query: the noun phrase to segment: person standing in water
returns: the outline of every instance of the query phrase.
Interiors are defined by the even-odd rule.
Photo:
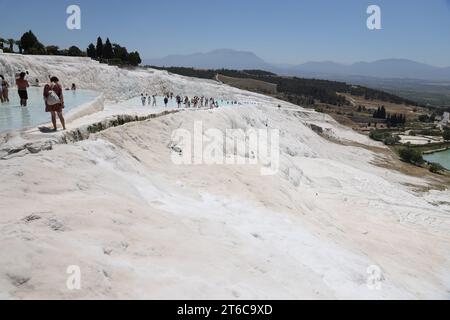
[[[167,95],[164,99],[165,108],[167,108],[169,100],[168,96]]]
[[[4,82],[3,78],[4,79],[2,75],[0,75],[0,102],[2,103],[4,102],[3,95],[3,80]]]
[[[141,97],[142,105],[145,106],[146,104],[146,98],[142,92]]]
[[[3,76],[0,76],[1,77],[0,81],[3,83],[1,83],[3,94],[3,101],[5,102],[9,102],[9,83],[5,80]]]
[[[45,102],[46,107],[45,111],[51,113],[51,118],[54,129],[52,130],[57,131],[56,114],[59,118],[64,131],[66,130],[65,121],[63,114],[64,103],[63,90],[61,86],[57,77],[51,77],[50,84],[45,85],[43,94]]]
[[[157,105],[156,95],[154,93],[153,98],[153,102],[152,106],[154,107],[158,106]]]
[[[18,94],[20,98],[20,104],[22,107],[26,107],[27,105],[28,95],[27,88],[30,86],[27,80],[25,80],[26,73],[25,72],[21,72],[18,79],[16,79],[16,85],[18,89]]]

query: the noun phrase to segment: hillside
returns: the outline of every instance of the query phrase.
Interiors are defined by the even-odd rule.
[[[450,282],[450,216],[449,190],[442,187],[442,181],[423,171],[412,177],[390,168],[389,164],[398,164],[398,160],[383,145],[340,125],[330,117],[272,97],[234,88],[209,79],[195,79],[149,68],[126,70],[82,58],[0,55],[0,73],[11,78],[17,69],[28,70],[34,77],[59,76],[64,83],[76,83],[79,87],[99,91],[103,96],[90,111],[69,122],[67,132],[41,134],[35,130],[9,132],[0,136],[0,242],[5,250],[0,250],[0,298],[129,299],[423,299],[447,299]],[[203,127],[201,140],[209,141],[216,131],[261,129],[279,130],[279,157],[255,164],[237,165],[214,164],[178,165],[172,159],[189,152],[190,141],[174,141],[173,133],[180,129],[191,134],[200,121]],[[214,109],[183,110],[142,107],[137,97],[143,92],[162,94],[167,91],[190,96],[208,96],[241,103]],[[81,290],[69,291],[66,286],[68,266],[80,266],[82,279]],[[225,148],[225,156],[248,160],[254,159],[247,150]],[[373,290],[369,273],[374,267],[381,272],[376,279],[382,290]],[[261,169],[278,166],[273,175],[261,175]],[[117,121],[117,115],[127,116],[128,123]],[[245,142],[246,136],[237,135],[237,141]]]
[[[274,85],[277,87],[277,92],[283,94],[282,98],[292,103],[300,105],[310,104],[314,104],[314,101],[335,105],[349,105],[350,101],[346,100],[344,96],[338,94],[345,93],[370,99],[400,104],[417,105],[416,102],[382,91],[360,86],[356,86],[341,82],[281,76],[266,71],[258,70],[237,70],[221,69],[217,70],[188,68],[182,67],[173,67],[167,68],[163,67],[158,69],[181,75],[206,79],[216,79],[217,74],[230,78],[234,78],[254,80]],[[243,89],[251,89],[251,87],[240,86],[243,82],[234,80],[237,87]]]
[[[159,59],[150,59],[144,60],[144,64],[156,66],[160,68],[170,68],[179,71],[187,72],[189,68],[218,70],[219,69],[238,69],[239,71],[251,69],[262,69],[285,76],[312,79],[322,79],[348,83],[384,91],[414,102],[432,107],[450,107],[450,67],[438,67],[406,59],[385,59],[369,62],[359,62],[351,64],[343,64],[330,61],[311,61],[297,65],[285,66],[273,64],[265,61],[253,53],[230,50],[217,50],[207,53],[200,53],[189,55],[174,55]]]
[[[242,78],[235,78],[222,75],[218,73],[217,79],[222,82],[241,89],[255,92],[259,92],[265,94],[277,94],[277,85],[259,80]]]

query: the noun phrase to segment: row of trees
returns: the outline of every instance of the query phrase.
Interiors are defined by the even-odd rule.
[[[45,46],[41,43],[31,30],[22,35],[20,40],[9,39],[7,40],[0,38],[0,49],[4,50],[5,52],[14,53],[14,45],[18,48],[20,54],[43,55],[52,55],[89,57],[103,62],[120,65],[130,65],[137,66],[142,62],[139,54],[137,51],[128,53],[127,49],[117,44],[111,44],[110,40],[107,38],[105,45],[99,36],[96,47],[91,43],[85,52],[76,46],[72,46],[68,49],[61,49],[56,45]],[[5,48],[5,44],[7,44],[8,48]]]
[[[18,53],[23,54],[46,54],[46,49],[43,44],[39,42],[37,38],[32,31],[28,31],[22,35],[22,36],[19,40],[11,39],[6,39],[0,38],[0,49],[7,53],[15,53],[15,47],[19,48],[18,49]]]
[[[375,112],[374,111],[373,118],[386,120],[387,125],[393,127],[402,126],[406,124],[406,116],[402,114],[392,114],[392,115],[388,113],[387,112],[384,106],[380,106]]]
[[[420,115],[418,118],[419,121],[425,123],[434,123],[436,119],[436,115],[434,112],[432,115],[424,114],[425,115]]]
[[[130,64],[134,66],[138,65],[142,62],[139,54],[137,51],[133,52],[128,52],[127,48],[123,47],[115,43],[112,45],[108,37],[105,43],[103,43],[102,37],[98,37],[96,47],[92,42],[88,47],[86,51],[87,56],[93,59],[101,61],[105,61],[111,64]]]
[[[22,51],[21,41],[10,38],[11,39],[6,39],[0,38],[0,49],[1,49],[7,52],[13,53],[14,51],[14,46],[16,46],[19,48],[19,52],[22,53],[23,49]]]
[[[378,107],[378,109],[374,112],[373,117],[373,118],[378,119],[386,119],[387,115],[387,114],[386,110],[384,106],[380,107]]]
[[[386,118],[388,126],[396,127],[399,126],[404,126],[406,123],[406,116],[402,114],[388,114]]]

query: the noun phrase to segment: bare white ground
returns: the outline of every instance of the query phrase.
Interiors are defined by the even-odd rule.
[[[0,299],[57,298],[100,298],[287,299],[369,299],[450,298],[450,220],[449,191],[416,193],[410,185],[425,186],[430,182],[373,165],[377,155],[361,147],[351,147],[331,142],[311,130],[311,125],[317,126],[334,139],[377,145],[365,137],[343,127],[326,116],[267,97],[235,89],[209,81],[190,79],[153,70],[129,71],[98,64],[87,59],[0,55],[0,72],[11,76],[19,68],[37,76],[56,75],[68,83],[76,82],[80,88],[92,89],[102,92],[107,102],[104,107],[70,122],[67,127],[72,130],[115,114],[147,114],[157,110],[147,110],[125,101],[145,91],[160,94],[167,90],[177,94],[207,96],[248,102],[243,105],[223,107],[216,110],[186,111],[105,130],[77,143],[54,145],[52,150],[32,154],[24,152],[0,161]],[[204,128],[231,129],[267,128],[280,130],[280,168],[275,176],[261,176],[258,165],[202,165],[182,166],[173,164],[169,146],[173,129],[182,128],[193,131],[194,121],[203,121]],[[66,267],[77,265],[81,271],[81,290],[68,290]],[[2,144],[25,143],[38,133],[12,133]],[[370,286],[370,276],[367,272],[372,265],[381,270],[379,291]]]

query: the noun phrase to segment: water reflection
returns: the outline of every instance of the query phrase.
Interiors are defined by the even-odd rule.
[[[1,111],[0,114],[0,128],[7,127],[11,127],[13,123],[13,118],[12,116],[10,106],[9,108],[10,103],[3,103],[5,104],[0,104]]]
[[[30,111],[28,107],[22,107],[21,109],[21,113],[22,127],[27,127],[31,125],[31,118]]]

